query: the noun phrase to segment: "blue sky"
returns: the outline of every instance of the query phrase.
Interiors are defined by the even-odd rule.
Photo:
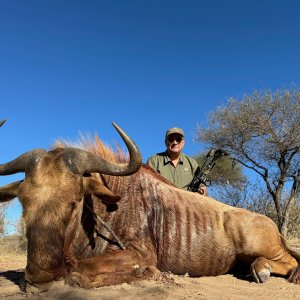
[[[192,141],[197,123],[206,124],[208,113],[226,102],[229,97],[240,97],[257,89],[269,89],[288,88],[293,83],[300,86],[300,20],[299,16],[300,2],[295,0],[275,1],[203,1],[199,0],[187,1],[134,1],[128,0],[116,1],[12,0],[0,2],[0,89],[1,119],[6,118],[7,122],[1,129],[0,163],[6,162],[33,148],[49,148],[57,137],[76,140],[80,132],[92,134],[98,133],[101,139],[112,145],[121,142],[111,124],[115,120],[137,143],[145,160],[151,155],[164,149],[164,133],[167,128],[175,126],[182,127],[186,134],[185,154],[196,154],[206,146]],[[0,185],[22,178],[23,174],[0,177]],[[14,204],[10,210],[10,215],[19,215],[20,205]]]

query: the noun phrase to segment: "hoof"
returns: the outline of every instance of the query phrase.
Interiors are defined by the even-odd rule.
[[[144,277],[149,278],[153,277],[158,274],[160,274],[160,272],[156,267],[152,266],[143,266],[141,267],[137,265],[133,267],[133,273],[135,277]]]
[[[137,265],[133,267],[133,272],[134,276],[138,277],[142,277],[143,276],[146,269],[146,267],[141,267]]]
[[[251,273],[256,283],[263,283],[267,281],[269,278],[271,274],[271,266],[270,268],[269,264],[264,264],[264,266],[259,266],[259,259],[256,259],[251,265]],[[259,270],[259,271],[257,270],[258,268]]]
[[[65,279],[65,283],[70,286],[73,287],[74,287],[87,288],[85,289],[91,288],[91,285],[89,280],[85,277],[79,273],[75,272],[70,273]]]
[[[271,274],[270,270],[267,269],[258,273],[257,274],[260,283],[264,283],[269,279]]]

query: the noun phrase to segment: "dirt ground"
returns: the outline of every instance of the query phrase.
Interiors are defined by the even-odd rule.
[[[230,274],[221,276],[211,277],[192,278],[185,276],[178,276],[170,274],[163,274],[158,280],[150,280],[133,283],[99,288],[91,290],[85,290],[78,288],[72,288],[64,286],[39,294],[33,294],[23,293],[20,288],[24,274],[24,270],[26,263],[26,258],[19,257],[11,261],[0,261],[0,299],[60,299],[64,300],[69,299],[75,300],[88,299],[120,299],[124,300],[139,299],[206,299],[224,300],[235,299],[256,299],[254,300],[266,299],[279,300],[300,299],[300,285],[291,284],[283,278],[277,277],[271,277],[267,283],[259,284],[252,282],[250,277],[246,275],[238,278]]]

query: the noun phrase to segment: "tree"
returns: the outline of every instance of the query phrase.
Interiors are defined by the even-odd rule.
[[[18,238],[19,242],[19,248],[21,251],[22,252],[26,252],[27,248],[26,228],[25,221],[23,217],[21,217],[18,222],[16,228]]]
[[[1,204],[0,207],[0,237],[3,237],[5,234],[6,225],[5,218],[5,210],[6,206],[5,204]]]
[[[197,130],[197,140],[207,143],[216,148],[222,148],[229,152],[232,158],[246,167],[254,171],[263,181],[267,190],[271,196],[276,212],[278,227],[283,236],[287,235],[288,226],[291,208],[295,205],[296,200],[299,195],[300,168],[300,93],[297,87],[293,86],[287,90],[280,89],[274,92],[270,91],[254,91],[252,94],[243,96],[241,99],[235,98],[230,98],[227,104],[218,108],[209,114],[209,120],[208,129],[198,125]],[[286,188],[290,193],[286,201],[284,201],[283,193]]]
[[[225,186],[232,186],[238,189],[242,188],[246,182],[246,178],[243,174],[241,166],[234,163],[234,162],[230,157],[226,156],[221,156],[216,162],[214,167],[208,177],[209,180],[211,180],[212,184],[224,187]],[[207,153],[200,153],[193,158],[198,162],[200,168],[205,163],[206,159]]]

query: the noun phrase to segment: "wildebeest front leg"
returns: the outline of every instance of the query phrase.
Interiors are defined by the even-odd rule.
[[[159,274],[159,270],[155,266],[156,262],[143,259],[133,250],[126,250],[124,251],[114,251],[98,256],[77,261],[71,273],[66,280],[69,285],[77,285],[85,288],[89,288],[126,283],[134,281],[147,279],[152,277],[156,274]]]
[[[77,286],[88,289],[98,287],[111,285],[115,285],[124,283],[128,283],[147,279],[152,278],[159,273],[158,269],[153,266],[148,267],[144,267],[134,268],[129,271],[123,271],[111,273],[106,273],[95,275],[90,275],[89,278],[81,274],[76,272],[72,272],[66,279],[66,283],[71,286]]]

